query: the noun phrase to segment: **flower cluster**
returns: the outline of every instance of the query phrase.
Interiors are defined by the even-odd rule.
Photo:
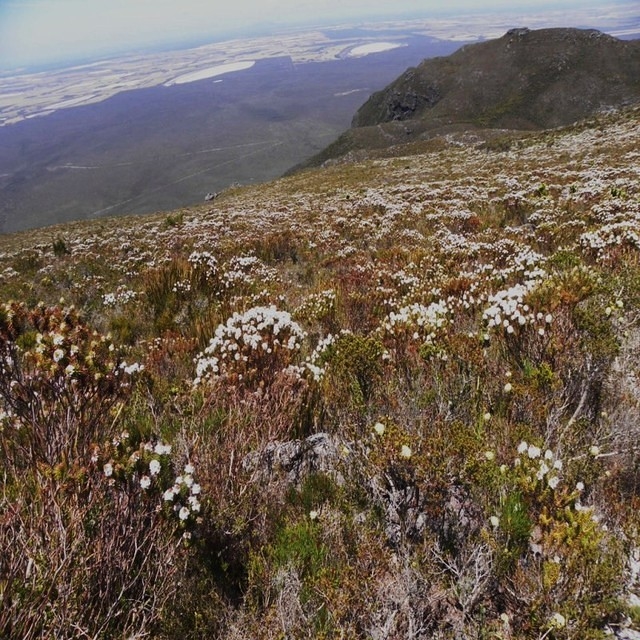
[[[219,325],[207,348],[196,358],[196,374],[195,385],[211,377],[221,376],[234,377],[248,384],[259,379],[265,380],[286,368],[300,348],[305,333],[287,312],[277,310],[274,305],[269,307],[254,307],[242,314],[236,312],[223,324]]]
[[[296,309],[295,314],[296,317],[311,321],[316,320],[320,321],[331,316],[335,312],[336,298],[335,290],[331,289],[309,295],[300,306]]]
[[[218,262],[216,258],[210,253],[206,251],[200,252],[192,252],[189,257],[188,261],[194,273],[208,281],[217,277],[219,273]]]
[[[126,431],[124,431],[102,447],[94,447],[90,461],[101,473],[111,486],[115,486],[119,483],[128,486],[137,487],[147,499],[158,501],[158,505],[170,517],[176,519],[181,528],[198,523],[201,510],[201,487],[195,480],[195,469],[193,463],[187,463],[179,475],[174,475],[171,457],[172,447],[161,440],[138,441]]]
[[[483,311],[483,319],[488,329],[502,329],[508,334],[514,334],[520,327],[529,326],[536,326],[540,335],[544,335],[547,327],[553,323],[553,317],[550,313],[534,312],[529,305],[524,302],[526,295],[537,287],[538,281],[530,281],[523,284],[518,284],[500,291],[489,297],[490,306]]]
[[[311,374],[314,380],[317,382],[321,381],[326,372],[327,355],[332,346],[336,344],[337,336],[330,334],[319,341],[311,355],[307,357],[304,366]]]
[[[195,469],[192,463],[188,463],[184,466],[182,474],[176,476],[172,485],[164,491],[162,496],[163,500],[167,504],[172,504],[172,511],[181,523],[187,524],[195,522],[197,523],[200,516],[201,508],[200,498],[201,492],[201,485],[195,482],[194,477]]]
[[[30,455],[37,455],[52,464],[59,455],[80,455],[80,449],[90,442],[108,416],[109,408],[130,394],[132,378],[142,369],[141,365],[125,363],[110,338],[90,329],[74,308],[46,307],[41,304],[30,310],[24,304],[12,303],[0,307],[0,402],[7,413],[12,413],[14,426],[25,426],[34,441]],[[43,438],[38,435],[40,431],[47,434]]]
[[[109,308],[113,308],[117,306],[123,306],[131,301],[135,300],[138,295],[136,292],[131,290],[124,286],[119,286],[115,293],[107,293],[102,296],[103,305]]]
[[[579,242],[580,246],[601,257],[607,254],[608,250],[612,248],[626,245],[640,250],[640,234],[638,231],[638,220],[630,220],[604,225],[593,231],[583,233],[579,238]]]
[[[563,461],[556,456],[552,450],[548,449],[543,454],[541,449],[537,446],[533,444],[529,444],[525,441],[521,441],[517,448],[518,455],[514,461],[514,467],[522,469],[521,477],[525,482],[534,485],[537,483],[548,486],[551,490],[556,490],[560,481],[560,473],[563,467]]]
[[[256,256],[250,254],[245,256],[233,256],[228,262],[221,277],[222,285],[227,290],[242,288],[251,287],[257,282],[265,283],[277,279],[277,271],[270,269]]]
[[[390,312],[382,324],[382,330],[389,337],[403,337],[408,336],[415,340],[420,340],[426,343],[432,343],[440,329],[446,325],[450,311],[445,301],[438,301],[426,306],[418,302],[401,308],[396,312]]]

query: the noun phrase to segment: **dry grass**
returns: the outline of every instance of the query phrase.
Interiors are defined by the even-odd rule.
[[[597,638],[626,620],[630,559],[637,547],[638,323],[640,319],[640,215],[638,109],[561,130],[491,142],[458,134],[355,164],[334,165],[261,186],[227,192],[212,204],[166,216],[112,219],[3,237],[0,248],[2,437],[0,515],[0,635],[9,638],[49,637],[270,638]]]

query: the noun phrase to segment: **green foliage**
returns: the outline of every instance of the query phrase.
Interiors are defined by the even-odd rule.
[[[59,258],[69,254],[70,252],[67,247],[64,239],[59,237],[54,240],[52,244],[53,251],[55,256]]]
[[[328,370],[327,383],[333,390],[339,400],[346,400],[356,408],[364,408],[373,395],[376,385],[382,374],[382,357],[384,350],[383,345],[374,338],[356,335],[351,333],[342,333],[331,347],[324,358]]]
[[[184,212],[181,211],[174,214],[170,214],[165,218],[164,225],[168,228],[176,227],[181,226],[184,222]]]
[[[500,519],[500,526],[506,537],[506,547],[510,554],[519,556],[523,551],[529,541],[532,525],[526,506],[521,495],[517,491],[509,494],[505,498]]]
[[[123,315],[125,314],[114,317],[110,320],[109,329],[116,341],[121,344],[132,345],[138,340],[140,330],[135,321],[130,315]]]
[[[325,474],[313,473],[305,478],[299,491],[292,488],[289,494],[289,499],[292,504],[301,506],[303,513],[307,514],[314,510],[318,509],[326,502],[332,502],[337,495],[338,489],[334,480],[329,476]]]
[[[329,551],[323,544],[319,535],[320,531],[317,525],[307,517],[301,521],[286,525],[278,531],[269,553],[276,567],[282,568],[292,565],[300,573],[301,577],[314,576],[320,571],[325,564],[329,555]]]

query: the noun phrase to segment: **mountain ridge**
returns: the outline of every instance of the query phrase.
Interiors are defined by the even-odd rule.
[[[621,40],[593,29],[555,28],[535,30],[516,27],[497,39],[465,45],[449,56],[424,60],[420,65],[408,69],[387,87],[373,94],[354,115],[351,128],[320,153],[299,166],[315,166],[354,152],[385,148],[451,131],[483,128],[521,130],[537,130],[567,125],[599,112],[638,102],[640,96],[640,40]]]

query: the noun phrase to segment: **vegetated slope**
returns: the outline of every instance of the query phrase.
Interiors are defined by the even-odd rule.
[[[638,622],[628,594],[638,590],[638,472],[640,301],[640,109],[634,108],[563,129],[516,138],[452,134],[396,151],[397,156],[309,171],[259,187],[231,190],[209,205],[148,217],[108,219],[22,233],[0,239],[0,549],[0,634],[3,638],[74,637],[237,638],[599,638]]]
[[[312,161],[316,164],[353,150],[386,147],[444,130],[484,127],[531,130],[567,125],[597,112],[640,101],[640,40],[623,41],[594,30],[556,28],[539,30],[513,29],[499,39],[465,46],[450,56],[426,60],[417,67],[409,69],[386,88],[372,95],[354,117],[351,129]]]

